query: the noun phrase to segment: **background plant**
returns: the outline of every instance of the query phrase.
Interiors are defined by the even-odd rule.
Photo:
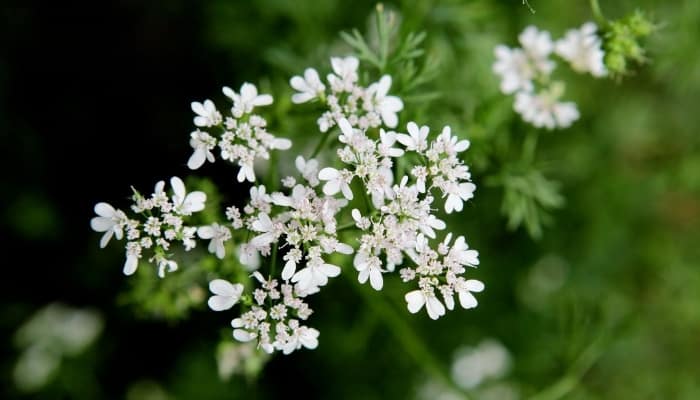
[[[697,398],[697,358],[692,351],[698,325],[697,309],[698,163],[694,116],[688,106],[697,102],[698,84],[696,39],[700,12],[693,1],[656,4],[623,1],[602,5],[606,18],[621,19],[640,6],[665,25],[646,43],[649,63],[618,83],[571,76],[566,90],[576,100],[583,116],[570,130],[540,134],[530,168],[519,168],[528,129],[511,110],[512,102],[498,92],[498,80],[491,73],[493,47],[499,43],[514,44],[516,35],[530,22],[559,36],[591,14],[587,3],[563,6],[555,2],[533,1],[534,15],[518,2],[499,3],[482,1],[394,4],[402,33],[427,31],[423,44],[428,62],[439,62],[439,72],[420,93],[438,93],[415,115],[448,124],[472,141],[467,162],[483,176],[517,175],[534,168],[548,181],[559,181],[559,196],[566,201],[562,208],[545,210],[552,220],[535,243],[522,228],[507,234],[500,208],[506,192],[499,182],[481,182],[474,204],[466,209],[465,231],[490,265],[479,270],[479,279],[491,283],[476,311],[439,321],[401,319],[397,325],[407,328],[406,335],[397,335],[386,326],[403,304],[350,303],[356,289],[339,283],[322,303],[324,338],[336,337],[317,351],[272,360],[251,384],[236,374],[228,384],[220,384],[212,350],[229,332],[203,334],[198,325],[218,326],[208,313],[199,311],[207,294],[189,278],[163,281],[143,276],[134,292],[120,275],[117,251],[113,263],[104,262],[84,224],[97,198],[119,198],[127,187],[151,188],[153,177],[173,176],[172,164],[184,167],[189,148],[180,138],[189,133],[188,101],[213,94],[223,82],[238,83],[264,76],[260,91],[271,92],[287,86],[285,78],[349,49],[336,32],[365,31],[374,4],[348,6],[328,1],[314,7],[292,7],[280,2],[261,2],[252,7],[215,1],[205,6],[173,2],[162,8],[143,4],[105,5],[105,12],[85,15],[70,7],[51,13],[12,3],[3,9],[3,36],[16,39],[5,48],[2,130],[4,149],[17,149],[2,159],[13,166],[2,183],[6,197],[3,226],[11,233],[6,244],[20,254],[51,254],[51,262],[31,257],[22,268],[13,268],[6,284],[2,331],[10,333],[36,309],[57,298],[79,306],[98,305],[107,324],[98,346],[81,358],[68,360],[44,395],[58,397],[71,390],[83,398],[161,395],[183,398],[198,396],[230,398],[240,394],[274,397],[288,370],[298,371],[293,383],[302,383],[317,397],[361,398],[414,396],[425,381],[447,373],[454,353],[462,345],[481,350],[483,338],[494,338],[506,348],[512,360],[505,378],[489,378],[471,391],[515,390],[522,399],[540,393],[541,398],[613,398]],[[66,158],[69,147],[98,138],[114,139],[100,151]],[[88,165],[102,165],[103,180],[87,183],[79,173]],[[135,323],[132,308],[113,305],[118,291],[148,317]],[[37,93],[50,93],[61,99],[37,112]],[[105,43],[99,50],[80,43],[86,29]],[[303,125],[315,123],[302,117],[283,130],[303,133]],[[153,322],[152,313],[177,319],[188,315],[188,322]],[[11,370],[17,353],[7,349],[2,371]],[[25,286],[37,278],[47,287],[29,295]],[[433,360],[416,369],[415,353],[429,353]],[[126,349],[143,355],[135,366]],[[278,103],[274,112],[285,113],[290,104]],[[114,110],[124,110],[130,118],[114,118]],[[230,175],[221,173],[214,182],[230,181]]]

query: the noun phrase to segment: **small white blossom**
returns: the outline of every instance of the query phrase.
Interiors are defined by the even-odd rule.
[[[329,74],[327,77],[333,91],[338,92],[351,92],[358,78],[357,69],[359,65],[359,60],[355,57],[349,56],[344,58],[334,57],[331,58],[331,63],[334,74]]]
[[[566,128],[579,118],[580,115],[575,103],[571,102],[559,102],[558,99],[563,91],[563,88],[556,84],[549,90],[544,90],[539,93],[533,93],[519,92],[516,97],[514,108],[522,117],[526,121],[539,128],[543,127],[551,130],[557,128]]]
[[[231,238],[231,233],[229,229],[216,223],[214,223],[208,226],[203,226],[198,228],[197,233],[201,239],[211,239],[208,249],[210,253],[214,253],[219,259],[223,259],[225,255],[225,248],[224,243]]]
[[[295,76],[290,79],[290,86],[300,93],[295,93],[292,97],[292,102],[296,104],[304,103],[312,100],[316,98],[325,91],[325,85],[321,82],[318,74],[316,70],[312,68],[307,68],[304,72],[304,77]]]
[[[295,160],[295,165],[297,169],[304,179],[313,187],[319,184],[318,176],[318,168],[319,164],[317,160],[313,159],[305,160],[304,157],[300,155]]]
[[[222,122],[222,117],[220,112],[216,108],[214,104],[211,100],[205,100],[204,103],[194,102],[191,103],[191,108],[197,115],[194,119],[194,124],[199,127],[209,127],[213,126],[218,125]]]
[[[554,44],[548,31],[539,31],[535,26],[528,26],[519,36],[518,38],[524,51],[525,51],[536,70],[546,74],[551,73],[555,66],[553,61],[548,58],[554,48]]]
[[[209,298],[208,305],[213,311],[220,311],[227,310],[234,306],[239,301],[244,288],[242,284],[234,284],[222,279],[214,279],[209,284],[209,289],[214,295]]]
[[[358,281],[363,284],[369,279],[372,287],[373,288],[378,291],[382,289],[383,285],[383,281],[381,265],[382,265],[381,260],[375,256],[370,256],[367,254],[362,252],[358,252],[355,257],[353,262],[354,266],[359,272]]]
[[[371,85],[368,89],[368,94],[373,97],[376,109],[375,111],[379,114],[387,127],[391,128],[395,128],[398,123],[397,113],[403,109],[403,103],[399,97],[387,95],[392,83],[392,78],[388,75],[383,75],[379,82]]]
[[[190,215],[191,213],[203,210],[205,206],[206,196],[205,192],[196,191],[187,194],[183,181],[178,177],[172,177],[170,181],[173,192],[172,200],[176,210],[184,215]]]
[[[419,128],[415,122],[411,121],[407,125],[408,134],[398,134],[396,138],[399,142],[405,146],[408,151],[422,152],[426,150],[428,145],[427,142],[427,138],[429,131],[429,126],[423,126]]]
[[[201,167],[205,161],[214,162],[215,158],[211,151],[216,145],[216,139],[211,136],[208,133],[198,130],[191,133],[190,146],[193,148],[194,152],[189,159],[187,164],[190,169],[195,170]]]
[[[454,211],[460,212],[463,208],[463,203],[472,198],[476,187],[473,183],[469,182],[458,183],[448,185],[445,194],[447,198],[445,202],[445,210],[448,214]]]
[[[107,245],[113,235],[119,240],[121,240],[123,236],[123,226],[127,219],[126,215],[120,210],[115,210],[109,203],[101,202],[95,205],[94,210],[97,215],[98,216],[91,219],[91,228],[97,232],[105,232],[100,241],[100,247],[103,248]]]
[[[406,294],[405,298],[409,312],[416,314],[424,305],[428,314],[431,319],[435,320],[444,315],[446,311],[444,305],[437,298],[432,291],[427,293],[425,290],[415,290]]]
[[[458,294],[459,300],[462,307],[466,309],[475,308],[478,304],[477,300],[471,292],[480,292],[484,290],[484,284],[477,280],[469,279],[471,280],[466,280],[459,278],[455,285],[454,289]]]
[[[234,102],[232,113],[234,117],[239,118],[244,114],[248,114],[253,111],[254,107],[265,106],[273,103],[273,99],[271,95],[267,94],[258,94],[257,86],[246,82],[241,87],[240,94],[235,92],[229,87],[224,87],[221,91]]]
[[[555,52],[569,63],[574,70],[580,73],[584,73],[589,72],[592,76],[599,77],[604,77],[607,73],[604,62],[604,51],[603,51],[600,37],[596,34],[597,30],[596,24],[592,22],[587,22],[579,29],[574,29],[567,31],[565,37],[557,41],[555,45]]]
[[[318,179],[326,182],[323,187],[323,192],[327,195],[333,195],[339,192],[341,192],[346,199],[351,200],[353,199],[353,194],[350,186],[350,182],[352,179],[352,174],[346,170],[337,170],[333,168],[327,167],[318,172]]]

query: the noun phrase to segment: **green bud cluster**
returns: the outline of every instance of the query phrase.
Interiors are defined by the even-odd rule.
[[[653,33],[657,28],[643,12],[639,11],[635,11],[634,13],[624,18],[609,22],[605,28],[604,42],[605,56],[604,62],[612,77],[618,77],[630,73],[629,68],[632,63],[641,64],[645,63],[647,60],[644,49],[640,42],[644,38]]]

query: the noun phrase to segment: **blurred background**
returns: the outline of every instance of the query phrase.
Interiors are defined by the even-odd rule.
[[[309,398],[376,399],[688,399],[700,399],[700,137],[697,132],[700,97],[700,1],[619,0],[600,4],[607,18],[618,19],[640,8],[660,27],[644,44],[649,61],[620,81],[567,74],[567,98],[576,102],[583,117],[568,130],[538,133],[537,155],[524,166],[518,154],[523,137],[533,131],[513,113],[511,99],[500,94],[491,68],[494,47],[501,42],[514,47],[518,32],[531,23],[557,37],[593,18],[588,2],[530,1],[534,14],[520,1],[387,1],[384,6],[400,20],[400,33],[426,31],[424,66],[436,67],[431,79],[406,97],[401,123],[415,118],[436,128],[446,124],[473,143],[465,158],[479,189],[465,211],[448,221],[480,252],[481,266],[472,276],[487,284],[476,309],[454,311],[438,321],[406,312],[402,285],[395,282],[380,293],[355,285],[353,271],[310,300],[315,312],[309,323],[321,331],[319,349],[240,362],[250,350],[233,343],[227,317],[207,311],[205,281],[183,272],[161,282],[150,270],[129,279],[122,275],[123,251],[117,244],[98,250],[99,235],[88,228],[94,203],[102,200],[126,208],[131,186],[148,189],[157,180],[190,174],[185,165],[190,153],[191,101],[221,100],[220,86],[254,82],[276,98],[270,120],[290,113],[288,79],[310,65],[327,73],[329,56],[350,53],[338,32],[369,30],[374,1],[166,1],[62,2],[51,5],[30,1],[5,0],[0,7],[0,182],[2,243],[0,397],[8,399],[191,399],[280,398],[296,391]],[[529,210],[522,224],[507,224],[514,214],[502,177],[542,175],[549,200],[512,192],[509,198]],[[289,121],[273,121],[273,130],[303,146],[314,126],[314,114],[294,109]],[[217,184],[223,204],[242,202],[232,169],[217,164],[196,172]]]

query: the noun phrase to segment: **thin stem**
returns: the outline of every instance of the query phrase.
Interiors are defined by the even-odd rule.
[[[310,159],[315,158],[327,142],[330,135],[329,133],[324,133],[326,134],[323,134],[321,139],[318,143],[316,147],[313,152],[309,158]]]
[[[336,228],[336,232],[340,232],[345,230],[354,228],[356,227],[356,223],[353,221],[342,225]]]
[[[363,298],[364,301],[379,315],[381,320],[390,328],[403,347],[414,360],[418,364],[428,373],[458,394],[465,400],[469,400],[469,396],[460,388],[453,381],[442,367],[440,363],[433,355],[430,350],[423,341],[406,322],[398,311],[393,308],[384,297],[371,295],[358,283],[354,279],[352,285]]]
[[[275,272],[276,262],[278,247],[278,242],[274,242],[270,259],[269,270],[269,276],[273,276]]]
[[[594,17],[598,23],[602,26],[606,25],[607,24],[607,20],[603,14],[599,4],[598,0],[589,0],[590,6]]]
[[[527,165],[531,165],[534,161],[538,140],[538,133],[534,130],[529,130],[525,138],[523,143],[522,156],[523,162]]]
[[[567,373],[561,378],[550,386],[532,396],[529,400],[557,400],[564,397],[576,388],[584,374],[594,365],[603,352],[603,334],[588,346],[575,361]]]

